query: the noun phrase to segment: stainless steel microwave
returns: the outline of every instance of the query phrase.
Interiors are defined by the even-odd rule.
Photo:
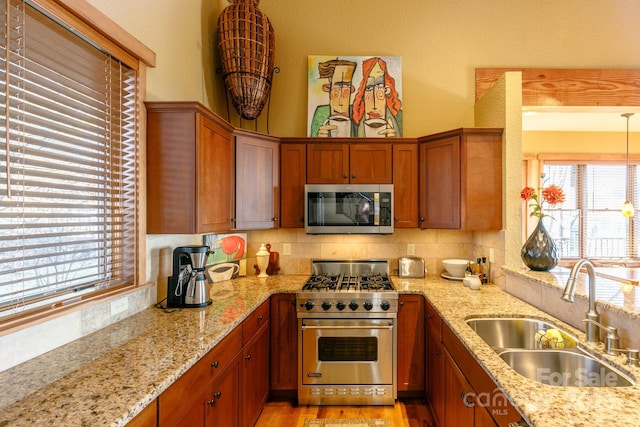
[[[393,234],[393,184],[306,184],[305,189],[305,233],[310,234]]]

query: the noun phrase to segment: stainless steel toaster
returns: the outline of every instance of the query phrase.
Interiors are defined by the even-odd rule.
[[[404,257],[399,257],[399,277],[404,278],[423,278],[425,275],[425,264],[424,259],[417,257],[409,256]]]

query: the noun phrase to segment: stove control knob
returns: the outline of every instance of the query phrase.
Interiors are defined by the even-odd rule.
[[[322,306],[323,310],[325,310],[325,311],[330,309],[332,305],[331,302],[327,301],[324,301],[321,306]]]
[[[365,310],[370,311],[373,307],[373,305],[371,301],[366,301],[365,300],[364,305]]]
[[[386,311],[390,309],[390,303],[388,302],[389,301],[383,300],[380,305],[380,306],[382,309],[382,310]]]
[[[344,301],[338,301],[336,305],[336,308],[341,311],[345,309],[346,305]]]
[[[312,310],[315,305],[313,301],[309,300],[304,303],[304,308],[309,311],[310,310]]]
[[[353,300],[349,303],[349,308],[354,311],[358,309],[359,306],[357,302]]]

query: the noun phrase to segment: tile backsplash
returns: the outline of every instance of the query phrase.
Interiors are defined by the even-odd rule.
[[[262,243],[270,243],[272,251],[280,252],[280,274],[310,274],[310,259],[389,259],[392,274],[397,274],[398,257],[412,254],[425,259],[425,266],[430,274],[442,273],[442,260],[448,258],[459,258],[470,259],[486,253],[485,248],[495,247],[498,258],[495,265],[500,267],[504,260],[504,244],[499,243],[503,238],[502,232],[477,233],[447,230],[396,229],[393,235],[308,235],[301,229],[281,229],[275,230],[248,231],[246,270],[247,275],[254,275],[255,255]],[[148,235],[146,267],[148,281],[155,282],[156,286],[131,293],[126,296],[126,310],[114,314],[110,305],[113,301],[103,302],[40,324],[0,337],[0,371],[4,370],[100,329],[147,308],[166,296],[167,277],[172,274],[172,250],[177,246],[202,244],[202,235]],[[291,255],[284,255],[285,243]]]

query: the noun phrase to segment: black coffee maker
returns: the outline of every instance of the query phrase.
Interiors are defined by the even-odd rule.
[[[206,262],[207,258],[210,253],[208,246],[185,246],[175,248],[173,252],[173,275],[168,277],[167,307],[172,308],[185,308],[204,307],[209,305],[213,302],[210,297],[208,284],[204,272]]]

